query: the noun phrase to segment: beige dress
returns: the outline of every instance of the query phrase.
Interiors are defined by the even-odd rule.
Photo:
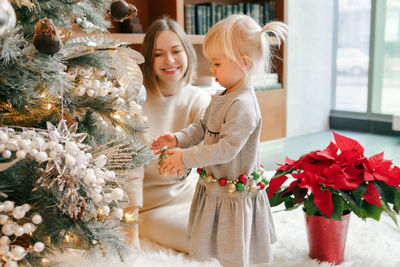
[[[188,243],[186,235],[190,206],[197,180],[194,170],[186,179],[174,180],[169,180],[159,175],[157,160],[155,159],[145,166],[143,184],[142,186],[140,178],[136,184],[136,192],[130,200],[130,206],[140,206],[139,217],[140,221],[139,228],[140,237],[145,237],[157,242],[163,246],[184,252],[188,252]],[[150,127],[147,133],[147,139],[151,141],[163,133],[168,132],[174,132],[186,127],[202,117],[209,103],[211,98],[209,94],[196,87],[190,86],[186,86],[180,92],[173,96],[168,97],[156,96],[148,94],[146,102],[143,106],[143,114],[149,118],[149,123]],[[143,198],[139,189],[139,188],[143,188]]]

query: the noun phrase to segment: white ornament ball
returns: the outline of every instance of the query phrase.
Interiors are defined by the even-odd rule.
[[[20,206],[16,206],[12,212],[13,217],[16,219],[20,219],[24,217],[25,217],[26,212],[25,209]]]
[[[92,169],[87,169],[86,172],[84,179],[84,183],[88,185],[89,185],[96,182],[96,177]]]
[[[66,165],[71,166],[75,165],[76,161],[74,157],[69,154],[68,153],[65,157],[65,161]]]
[[[119,188],[116,188],[112,190],[111,195],[113,199],[117,201],[122,199],[124,194],[123,190]]]
[[[85,87],[81,86],[79,86],[75,89],[75,93],[79,96],[83,96],[84,95],[86,91]]]
[[[0,132],[0,141],[3,143],[7,142],[8,140],[9,139],[7,134],[3,132]]]
[[[24,258],[26,254],[26,252],[25,248],[24,248],[20,246],[14,246],[11,250],[11,256],[13,260],[18,261]]]
[[[94,90],[98,90],[100,88],[101,82],[98,80],[94,80],[92,83],[92,87]]]
[[[11,157],[12,153],[8,150],[4,150],[2,153],[3,158],[9,159]]]
[[[10,249],[9,245],[1,245],[0,248],[0,255],[3,256],[6,254],[8,254],[11,252],[9,251]],[[4,237],[6,237],[5,235]]]
[[[16,153],[16,157],[19,159],[24,159],[26,156],[26,152],[23,150],[18,150]]]
[[[9,245],[10,244],[10,240],[8,236],[2,236],[0,239],[0,244],[3,246]]]
[[[102,201],[103,197],[101,194],[96,193],[95,195],[94,193],[93,199],[95,202],[99,202]]]
[[[32,147],[31,142],[32,141],[25,139],[23,139],[20,141],[19,142],[20,147],[27,152],[31,150]]]
[[[32,141],[32,145],[35,147],[40,149],[41,147],[42,149],[45,143],[44,139],[40,137],[35,137]]]
[[[104,206],[102,207],[101,208],[101,213],[105,215],[106,216],[108,216],[110,212],[110,208],[108,206]]]
[[[42,221],[42,218],[39,214],[35,214],[32,218],[32,222],[37,225],[38,223],[39,225]]]
[[[7,224],[3,225],[2,229],[2,233],[8,236],[13,235],[15,230],[15,228],[14,224],[10,223],[5,223]]]
[[[113,214],[117,219],[122,220],[123,216],[123,209],[119,208],[113,208]]]
[[[38,151],[37,149],[31,149],[32,150],[26,152],[28,152],[33,156],[37,156],[35,155],[39,152]]]
[[[4,211],[4,207],[3,203],[0,203],[0,212]]]
[[[112,93],[112,95],[117,95],[118,93],[118,88],[117,87],[113,87],[111,91]]]
[[[106,193],[105,195],[104,193],[103,201],[108,204],[112,202],[112,200],[113,200],[111,195],[110,193]]]
[[[31,205],[25,203],[25,205],[24,203],[21,207],[27,212],[31,209]]]
[[[35,252],[39,252],[43,251],[44,247],[45,247],[44,243],[40,242],[36,242],[34,245],[34,247],[33,247]]]
[[[98,95],[102,97],[105,97],[108,93],[107,89],[103,87],[100,87],[98,90]]]
[[[4,211],[9,212],[11,212],[14,208],[14,202],[8,200],[4,202],[3,203],[4,207]]]
[[[125,88],[121,86],[121,87],[118,88],[118,94],[121,96],[125,94]]]
[[[23,235],[25,232],[23,227],[21,226],[16,226],[14,231],[14,235],[18,237]]]
[[[64,151],[64,149],[63,145],[59,144],[56,144],[54,148],[54,149],[56,152],[60,152],[60,153]]]
[[[2,225],[6,225],[4,224],[8,223],[9,219],[9,216],[2,214],[0,216],[0,224]]]
[[[87,90],[87,95],[91,97],[93,97],[95,95],[95,91],[91,89]]]
[[[102,187],[105,185],[105,182],[103,178],[99,177],[96,179],[96,185]]]
[[[31,223],[26,223],[23,225],[24,233],[29,234],[33,232],[34,232],[36,227]]]
[[[6,262],[4,266],[5,267],[18,267],[18,263],[16,261],[10,260]]]
[[[50,159],[54,161],[58,158],[58,152],[54,150],[52,150],[49,154]]]
[[[67,152],[68,153],[72,155],[76,155],[79,151],[79,149],[76,143],[74,142],[67,142],[65,145],[65,149]]]
[[[98,186],[94,186],[93,189],[94,192],[97,193],[101,193],[102,191],[102,187]]]
[[[48,160],[48,156],[46,152],[42,151],[40,151],[35,157],[38,162],[41,163]]]
[[[117,106],[121,106],[125,104],[125,100],[123,98],[119,97],[118,97],[115,102]]]
[[[103,154],[99,155],[95,160],[95,163],[96,167],[101,168],[102,168],[106,165],[107,161],[107,157]]]

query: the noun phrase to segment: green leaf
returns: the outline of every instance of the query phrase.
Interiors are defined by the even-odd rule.
[[[286,201],[290,197],[282,197],[280,196],[281,192],[279,191],[280,192],[275,192],[275,193],[269,200],[271,208],[272,207],[273,207],[277,206]]]
[[[338,194],[334,194],[332,198],[333,206],[333,210],[331,215],[331,219],[337,220],[341,220],[341,218],[343,214],[344,206],[344,202],[343,198],[339,195]]]
[[[374,219],[378,221],[380,220],[380,217],[383,210],[383,208],[375,205],[371,204],[364,200],[363,202],[362,200],[361,208],[366,212],[366,216],[370,218]]]
[[[313,196],[311,195],[308,199],[304,201],[304,207],[307,215],[310,216],[314,215],[319,211],[317,207],[314,202]]]
[[[289,198],[289,199],[285,201],[285,208],[288,209],[292,208],[294,205],[294,200],[293,198]]]
[[[367,216],[367,214],[365,210],[361,209],[361,206],[359,207],[355,205],[357,204],[353,203],[349,203],[350,208],[354,214],[355,214],[359,217],[363,219],[365,219]]]
[[[390,206],[385,202],[386,201],[381,200],[381,204],[384,210],[394,222],[399,228],[399,226],[397,222],[397,218],[398,214],[395,211],[391,210]]]
[[[352,194],[342,190],[338,189],[339,194],[349,203],[345,203],[350,206],[353,205],[354,208],[359,209],[360,209],[360,201],[358,202],[355,200]]]
[[[361,183],[356,189],[352,191],[353,197],[354,195],[354,200],[359,203],[360,203],[362,198],[365,193],[367,188],[366,189],[366,185],[365,183]]]
[[[390,186],[383,182],[384,181],[379,181],[375,180],[374,183],[377,188],[379,192],[381,197],[387,202],[397,205],[399,202],[399,198],[398,194],[397,189],[396,187]]]

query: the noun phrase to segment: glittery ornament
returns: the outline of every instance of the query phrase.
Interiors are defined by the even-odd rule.
[[[51,19],[44,18],[39,20],[35,27],[34,35],[32,41],[35,47],[39,52],[44,54],[53,55],[63,48],[63,44],[60,37],[56,27]]]
[[[110,11],[112,19],[113,19],[117,21],[122,21],[132,16],[136,16],[137,14],[137,8],[133,5],[123,0],[116,0],[111,3]]]
[[[260,187],[260,190],[264,190],[265,186],[264,182],[260,182],[256,184]]]

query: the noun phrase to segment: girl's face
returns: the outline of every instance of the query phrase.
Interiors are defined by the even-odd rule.
[[[156,39],[154,50],[154,57],[153,68],[156,75],[158,77],[160,88],[164,86],[170,86],[180,82],[187,70],[188,66],[188,58],[186,52],[180,39],[176,33],[170,30],[166,30],[159,33]]]
[[[240,88],[242,86],[245,75],[244,71],[240,67],[237,63],[224,56],[216,56],[211,59],[211,64],[210,71],[212,75],[221,86],[225,88],[230,92]]]

